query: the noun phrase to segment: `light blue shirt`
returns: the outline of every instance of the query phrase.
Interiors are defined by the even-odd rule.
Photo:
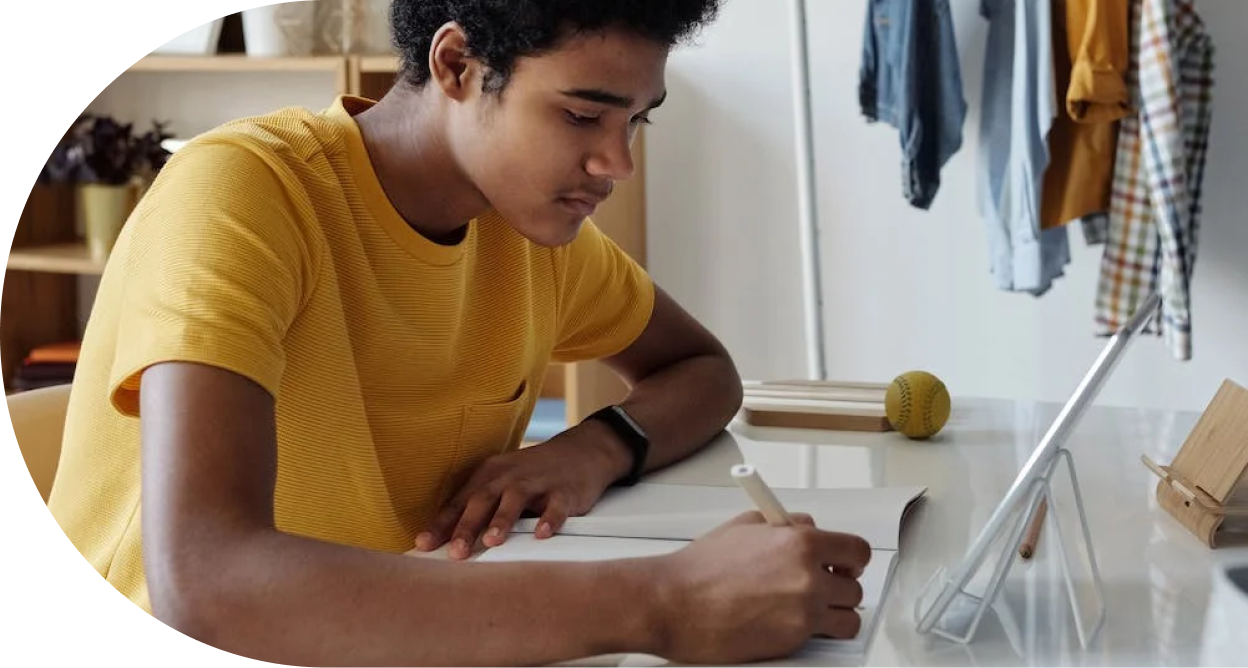
[[[1056,114],[1051,38],[1051,3],[1047,0],[981,0],[980,14],[989,21],[985,61],[980,136],[979,190],[981,214],[986,225],[992,275],[999,289],[1029,292],[1038,297],[1048,291],[1070,261],[1068,234],[1064,226],[1042,231],[1040,217],[1044,174],[1049,160],[1047,136]]]

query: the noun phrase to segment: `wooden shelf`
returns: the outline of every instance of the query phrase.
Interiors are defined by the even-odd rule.
[[[367,55],[365,56],[358,56],[358,68],[361,73],[369,73],[392,74],[398,71],[400,64],[400,60],[398,56],[390,55]]]
[[[336,73],[344,68],[344,58],[337,56],[280,57],[271,58],[246,56],[241,54],[221,54],[208,56],[188,56],[150,55],[136,62],[128,71],[134,72],[292,72],[290,71]]]
[[[103,274],[104,264],[92,258],[88,249],[84,244],[75,244],[71,243],[15,248],[11,250],[7,264],[8,269],[35,272],[93,275]]]

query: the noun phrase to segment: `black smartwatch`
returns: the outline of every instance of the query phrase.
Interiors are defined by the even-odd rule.
[[[630,472],[623,478],[613,483],[618,486],[633,486],[639,481],[644,470],[650,444],[649,437],[637,422],[633,420],[621,406],[612,405],[603,408],[588,416],[586,420],[598,420],[608,425],[621,439],[629,450],[632,456],[632,466]]]

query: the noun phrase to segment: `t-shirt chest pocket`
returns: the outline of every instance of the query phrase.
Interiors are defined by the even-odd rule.
[[[468,479],[474,470],[490,457],[503,453],[519,445],[525,425],[524,416],[531,406],[530,384],[524,379],[510,399],[502,402],[469,404],[463,407],[461,425],[455,445],[455,450],[444,476],[437,499],[439,505],[451,497]]]
[[[533,401],[532,384],[519,380],[517,388],[507,400],[492,402],[462,402],[434,410],[416,411],[395,404],[385,414],[374,414],[371,427],[375,431],[377,460],[388,493],[389,503],[407,532],[422,530],[441,506],[463,485],[474,470],[488,458],[517,446],[527,425],[526,415]]]

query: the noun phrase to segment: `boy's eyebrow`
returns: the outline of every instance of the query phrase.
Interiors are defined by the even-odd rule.
[[[573,89],[560,92],[564,95],[588,101],[625,109],[631,108],[634,104],[634,98],[613,93],[599,89]],[[664,102],[667,95],[665,90],[659,97],[650,102],[645,110],[650,110],[658,107]]]

